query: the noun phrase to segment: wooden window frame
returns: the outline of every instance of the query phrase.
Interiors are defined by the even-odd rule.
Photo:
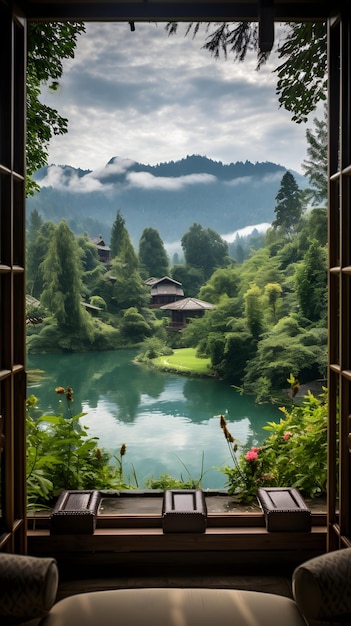
[[[312,21],[328,19],[329,119],[329,342],[328,377],[329,407],[328,548],[350,546],[351,524],[350,463],[351,399],[351,258],[350,239],[351,149],[350,18],[341,2],[286,0],[233,1],[195,0],[189,2],[165,0],[142,2],[137,0],[93,1],[18,0],[17,5],[10,0],[0,0],[0,324],[0,444],[1,480],[0,551],[23,552],[27,551],[27,529],[25,475],[25,407],[26,385],[25,342],[25,82],[26,56],[26,20],[45,21],[64,20],[101,21],[216,21],[259,21],[261,40],[269,47],[272,21]]]
[[[0,413],[2,417],[1,488],[2,500],[0,549],[13,552],[25,552],[26,546],[25,408],[26,384],[25,359],[25,161],[25,123],[26,113],[25,90],[26,50],[26,21],[19,11],[14,11],[11,3],[0,0],[0,27],[1,51],[0,84],[1,101],[0,110],[0,326]]]

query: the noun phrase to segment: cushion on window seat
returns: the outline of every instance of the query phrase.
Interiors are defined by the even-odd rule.
[[[341,623],[351,624],[351,548],[345,548],[318,556],[309,560],[297,567],[293,573],[292,582],[293,595],[302,612],[309,621]]]
[[[23,622],[44,616],[51,608],[55,601],[58,587],[58,571],[56,560],[52,558],[39,558],[16,554],[0,553],[0,625],[14,624]]]
[[[280,624],[284,626],[306,626],[306,622],[294,601],[286,597],[260,592],[224,589],[190,588],[145,588],[140,589],[123,589],[83,593],[65,598],[54,605],[49,614],[40,622],[40,626],[76,626],[80,624],[87,626],[177,626],[274,626]]]

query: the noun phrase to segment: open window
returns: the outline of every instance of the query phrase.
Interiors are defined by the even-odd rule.
[[[25,406],[26,384],[25,361],[25,87],[26,20],[100,20],[134,22],[141,21],[222,21],[261,20],[263,45],[269,46],[272,33],[272,19],[293,21],[328,19],[329,55],[329,362],[328,384],[330,411],[329,438],[329,547],[350,546],[351,522],[350,458],[351,372],[350,284],[351,276],[350,214],[351,138],[350,118],[351,86],[350,50],[351,42],[350,18],[338,3],[313,1],[309,2],[292,1],[230,2],[201,1],[188,2],[115,0],[105,3],[94,1],[73,3],[47,0],[19,0],[17,9],[10,0],[0,0],[0,290],[0,412],[3,421],[1,463],[1,507],[0,550],[26,552],[25,433]],[[340,463],[335,466],[339,442]]]

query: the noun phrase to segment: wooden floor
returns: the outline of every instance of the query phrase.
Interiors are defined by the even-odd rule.
[[[217,571],[213,573],[204,570],[185,573],[174,568],[170,571],[164,570],[160,572],[152,571],[152,564],[148,569],[136,572],[118,571],[107,571],[100,577],[94,577],[93,573],[88,571],[83,575],[78,573],[73,577],[67,573],[61,572],[57,599],[78,593],[111,589],[176,587],[187,588],[225,588],[242,589],[274,593],[288,597],[292,597],[291,586],[291,574],[281,575],[275,575],[271,572],[265,574],[252,572],[230,571],[224,567],[222,572]]]

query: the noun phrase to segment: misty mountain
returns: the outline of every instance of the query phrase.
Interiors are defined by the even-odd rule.
[[[44,220],[51,220],[57,223],[64,218],[76,235],[86,232],[93,237],[101,234],[108,244],[111,228],[119,209],[136,249],[144,227],[156,228],[164,242],[179,241],[193,223],[199,223],[205,228],[210,227],[222,235],[256,224],[271,223],[274,218],[275,199],[283,176],[287,170],[283,166],[268,162],[240,162],[224,164],[199,155],[192,155],[178,161],[172,161],[151,166],[138,163],[132,160],[113,157],[103,168],[93,171],[74,168],[67,165],[51,165],[41,169],[35,174],[35,179],[40,186],[40,192],[27,199],[27,215],[36,208]],[[292,172],[299,187],[303,189],[308,186],[306,178],[297,172]]]

